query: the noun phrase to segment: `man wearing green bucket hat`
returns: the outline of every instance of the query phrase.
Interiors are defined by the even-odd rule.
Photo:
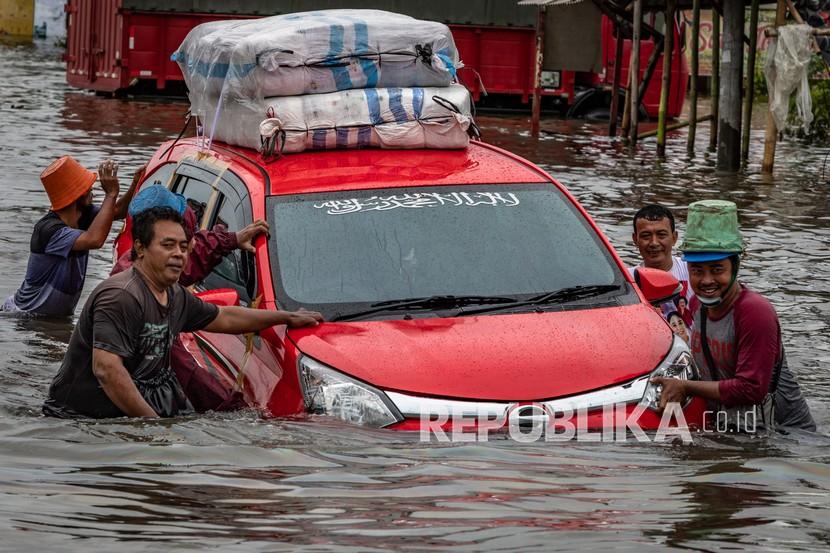
[[[751,430],[760,426],[771,428],[776,426],[815,430],[815,424],[795,378],[787,366],[777,314],[768,300],[737,281],[740,263],[745,247],[738,223],[736,204],[728,201],[704,200],[689,205],[685,238],[680,247],[684,261],[688,262],[691,286],[696,296],[692,303],[694,322],[691,340],[692,353],[704,381],[685,381],[669,378],[654,378],[653,382],[662,386],[661,406],[674,401],[683,401],[689,395],[707,398],[719,411],[708,420],[714,425],[726,420],[730,429]]]

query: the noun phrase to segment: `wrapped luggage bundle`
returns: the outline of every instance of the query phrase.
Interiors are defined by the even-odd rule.
[[[182,70],[193,106],[198,110],[206,98],[222,95],[242,101],[254,101],[269,97],[324,93],[360,88],[409,87],[439,87],[451,84],[461,63],[449,28],[442,23],[417,20],[408,16],[377,10],[339,9],[288,14],[258,19],[222,21],[203,24],[192,29],[173,56]]]
[[[471,118],[472,100],[466,88],[456,83],[456,69],[462,66],[449,28],[441,23],[417,20],[408,16],[376,10],[341,9],[299,13],[251,20],[220,21],[199,25],[190,32],[172,58],[179,63],[188,86],[192,112],[202,120],[205,134],[213,139],[274,154],[291,153],[315,149],[379,147],[384,148],[465,148],[478,130]]]
[[[259,109],[253,110],[247,105],[228,103],[220,111],[215,130],[209,127],[205,130],[209,135],[212,131],[217,140],[254,149],[263,149],[266,154],[293,153],[309,150],[376,147],[392,149],[435,148],[442,149],[463,148],[468,145],[470,132],[476,130],[471,115],[471,99],[466,87],[457,84],[447,87],[422,88],[418,87],[351,90],[326,94],[268,98],[260,103]]]

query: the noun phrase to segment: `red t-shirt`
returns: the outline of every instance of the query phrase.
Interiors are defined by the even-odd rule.
[[[707,333],[709,348],[718,371],[719,389],[722,404],[727,407],[760,403],[768,393],[774,368],[781,360],[783,353],[779,320],[771,303],[759,294],[741,286],[740,295],[727,313],[718,319],[707,318]],[[694,322],[690,345],[692,353],[704,379],[713,380],[713,370],[708,366],[701,344],[700,324],[702,315],[698,298],[693,298],[691,307],[694,314]]]

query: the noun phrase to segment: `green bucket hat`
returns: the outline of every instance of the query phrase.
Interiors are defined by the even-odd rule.
[[[736,204],[730,201],[718,200],[704,200],[690,204],[688,210],[685,236],[680,248],[683,260],[689,262],[703,262],[716,261],[734,255],[744,253],[744,242],[739,228]]]

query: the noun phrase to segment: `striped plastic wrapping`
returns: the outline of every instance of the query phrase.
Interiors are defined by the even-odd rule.
[[[294,153],[310,150],[375,147],[394,149],[431,148],[443,149],[466,148],[469,143],[471,130],[476,130],[471,116],[472,102],[469,92],[464,86],[456,84],[446,87],[422,87],[349,90],[325,94],[269,98],[259,102],[256,110],[249,104],[224,102],[220,110],[214,136],[216,140],[272,153]],[[208,116],[205,132],[210,135],[212,121]]]
[[[326,93],[360,88],[427,87],[447,86],[454,81],[456,69],[462,66],[449,28],[443,24],[379,10],[340,9],[297,13],[257,19],[221,21],[202,24],[192,29],[172,57],[181,66],[194,112],[202,112],[221,95],[243,103],[250,102],[254,104],[267,97]]]

